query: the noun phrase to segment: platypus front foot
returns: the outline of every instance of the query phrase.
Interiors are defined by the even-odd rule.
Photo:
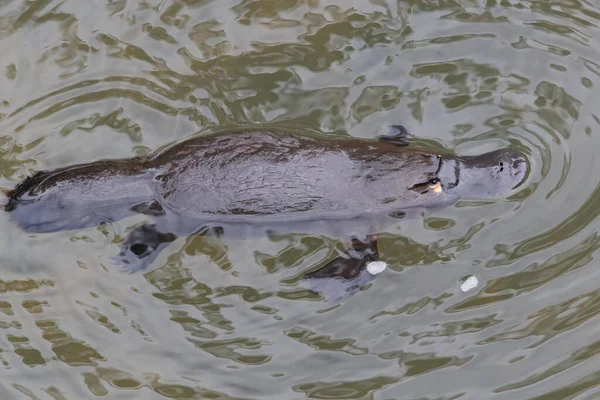
[[[110,259],[123,267],[123,271],[131,273],[145,269],[155,260],[162,249],[177,238],[173,233],[162,233],[156,230],[156,226],[152,224],[146,224],[136,228],[129,233],[121,245],[119,254]]]
[[[366,243],[357,239],[352,239],[350,248],[344,253],[317,270],[306,274],[305,279],[311,280],[311,290],[318,293],[322,293],[328,298],[334,300],[345,296],[354,294],[374,278],[377,273],[381,270],[379,265],[374,269],[369,270],[369,265],[375,262],[379,263],[379,255],[377,247],[377,235],[372,235],[368,237]]]

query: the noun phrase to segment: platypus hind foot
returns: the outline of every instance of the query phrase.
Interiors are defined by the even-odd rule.
[[[124,272],[134,273],[134,272],[145,269],[154,261],[162,249],[175,240],[176,236],[171,233],[162,233],[156,230],[156,226],[152,224],[145,224],[136,228],[129,233],[121,245],[120,251],[118,255],[111,258],[114,262],[122,266]]]

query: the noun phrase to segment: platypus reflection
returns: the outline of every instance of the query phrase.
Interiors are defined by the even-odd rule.
[[[305,276],[310,279],[334,279],[345,282],[358,280],[368,263],[379,259],[377,248],[377,234],[395,222],[398,215],[422,208],[448,205],[463,197],[480,198],[505,195],[524,180],[528,166],[523,155],[505,150],[495,151],[478,156],[464,157],[420,151],[409,147],[410,136],[402,126],[395,126],[390,134],[375,140],[305,136],[273,131],[248,130],[243,132],[206,135],[186,140],[149,157],[120,160],[105,160],[40,172],[25,180],[9,193],[6,208],[15,223],[27,232],[49,232],[84,228],[122,219],[137,213],[146,214],[154,222],[134,228],[124,240],[116,260],[130,272],[146,268],[164,247],[181,235],[218,233],[227,235],[255,230],[319,234],[350,241],[348,251],[319,269]]]

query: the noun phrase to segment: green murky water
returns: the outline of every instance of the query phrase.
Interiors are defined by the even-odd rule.
[[[245,240],[192,237],[179,239],[145,273],[123,274],[109,262],[127,229],[141,219],[73,232],[27,235],[11,224],[5,214],[0,220],[0,399],[174,398],[181,399],[548,399],[600,399],[600,269],[595,257],[600,244],[598,229],[600,148],[600,4],[581,0],[397,0],[326,1],[314,0],[119,0],[9,1],[0,1],[0,186],[9,190],[29,172],[99,159],[143,155],[179,139],[229,126],[270,124],[337,135],[375,137],[383,125],[404,122],[426,143],[469,155],[506,146],[527,151],[533,166],[525,187],[511,199],[483,203],[467,202],[389,228],[379,246],[390,267],[365,291],[334,304],[299,295],[297,275],[329,260],[340,244],[330,238],[293,235]],[[470,274],[478,277],[480,286],[464,294],[459,287]]]

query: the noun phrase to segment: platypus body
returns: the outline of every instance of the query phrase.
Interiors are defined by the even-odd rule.
[[[504,196],[523,181],[528,168],[525,156],[505,149],[472,157],[463,157],[417,150],[408,146],[410,136],[402,126],[395,126],[391,134],[376,140],[307,136],[282,132],[254,130],[198,136],[178,143],[149,157],[120,160],[104,160],[37,173],[24,181],[8,194],[6,209],[15,223],[26,231],[39,233],[86,228],[141,213],[154,221],[134,229],[124,241],[117,261],[131,272],[147,267],[164,247],[181,235],[219,233],[227,235],[259,229],[281,232],[296,232],[322,234],[341,239],[353,239],[349,251],[306,277],[352,280],[362,273],[366,264],[377,259],[376,235],[397,221],[398,216],[423,208],[449,205],[462,197],[481,198]]]

